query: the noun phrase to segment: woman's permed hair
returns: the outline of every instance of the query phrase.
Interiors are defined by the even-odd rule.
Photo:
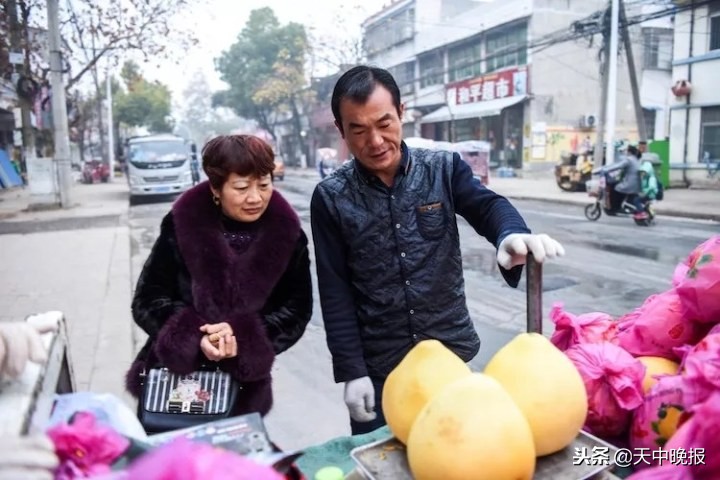
[[[272,173],[274,169],[274,153],[272,147],[259,137],[251,135],[221,135],[212,139],[205,144],[202,150],[202,165],[211,185],[220,190],[232,172],[241,176],[262,177]]]

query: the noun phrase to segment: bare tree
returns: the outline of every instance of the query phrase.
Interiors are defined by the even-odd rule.
[[[72,72],[67,84],[68,89],[74,85],[103,58],[107,58],[117,65],[133,52],[141,55],[145,61],[158,58],[172,58],[199,43],[193,32],[179,29],[172,25],[173,19],[192,5],[196,6],[200,3],[187,0],[129,0],[102,2],[95,0],[67,0],[67,6],[65,10],[64,36],[68,42],[73,62],[81,65],[78,71]],[[172,46],[176,47],[174,51],[168,47]]]
[[[350,65],[355,65],[361,63],[365,60],[361,28],[349,18],[355,19],[364,17],[365,13],[362,7],[356,6],[349,8],[340,4],[334,12],[335,21],[329,25],[325,25],[320,29],[313,27],[308,27],[311,47],[310,70],[313,76],[323,76],[343,69]]]

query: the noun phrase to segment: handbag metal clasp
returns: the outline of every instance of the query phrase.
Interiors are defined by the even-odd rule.
[[[189,401],[169,400],[167,403],[167,413],[193,413],[198,414],[205,413],[205,402],[193,401]]]

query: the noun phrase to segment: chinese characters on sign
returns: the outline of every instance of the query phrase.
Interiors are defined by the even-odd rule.
[[[620,467],[629,467],[643,463],[647,465],[679,465],[692,466],[705,465],[705,450],[701,448],[680,449],[666,450],[662,449],[652,450],[648,448],[638,448],[634,450],[623,448],[611,452],[609,447],[602,447],[594,446],[591,451],[588,447],[576,447],[573,459],[573,465],[581,465],[606,466],[616,465]]]
[[[527,84],[528,76],[527,67],[521,67],[506,70],[481,77],[458,82],[448,85],[446,91],[448,103],[452,105],[458,105],[486,101],[527,94]]]

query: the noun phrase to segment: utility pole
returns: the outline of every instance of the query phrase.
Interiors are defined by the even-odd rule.
[[[17,0],[8,0],[7,4],[10,33],[10,51],[19,53],[24,51],[24,61],[20,70],[17,74],[13,76],[13,83],[17,84],[17,80],[22,74],[26,77],[30,77],[30,64],[29,45],[22,46],[21,36],[22,30],[27,29],[27,25],[21,25],[18,19]],[[33,159],[36,157],[35,137],[32,124],[31,107],[31,101],[19,95],[19,100],[21,112],[21,124],[23,151],[26,164],[28,158]]]
[[[107,112],[108,118],[107,122],[108,128],[108,154],[110,175],[109,182],[113,182],[114,174],[115,151],[114,148],[114,133],[113,114],[112,101],[111,78],[110,71],[108,68],[106,83],[106,92]]]
[[[609,56],[607,60],[609,65],[608,72],[608,91],[607,114],[607,123],[605,135],[606,139],[606,161],[608,165],[614,163],[615,150],[614,145],[614,134],[616,118],[617,88],[618,35],[619,33],[619,4],[620,0],[612,0],[611,7],[610,48]]]
[[[605,165],[604,147],[603,149],[605,137],[605,124],[607,116],[608,92],[608,82],[609,78],[608,71],[608,60],[610,53],[608,22],[607,14],[604,18],[603,29],[603,46],[600,69],[601,73],[601,96],[600,109],[596,132],[596,138],[593,159],[593,164],[595,168]]]
[[[628,26],[624,1],[620,0],[620,17],[622,25],[622,31],[624,47],[626,54],[630,81],[635,113],[639,139],[641,141],[647,141],[647,132],[640,97],[637,75]]]
[[[51,85],[54,134],[54,159],[57,168],[60,199],[60,207],[67,208],[71,207],[71,167],[69,137],[65,88],[63,80],[63,67],[61,47],[61,39],[59,25],[59,9],[58,0],[47,0],[48,29],[49,39],[50,67],[50,79]]]

